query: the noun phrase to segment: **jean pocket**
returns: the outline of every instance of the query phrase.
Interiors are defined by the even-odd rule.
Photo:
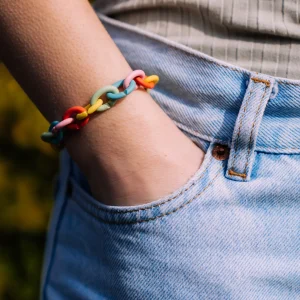
[[[202,195],[215,181],[215,177],[219,174],[223,164],[213,158],[211,153],[214,144],[209,142],[205,156],[201,165],[194,175],[182,186],[172,193],[161,198],[146,204],[130,206],[110,206],[99,202],[90,194],[83,189],[74,178],[69,178],[72,189],[71,201],[74,201],[83,209],[105,223],[120,224],[130,224],[146,222],[160,218],[175,213],[191,203]]]
[[[48,275],[44,290],[47,299],[153,299],[196,299],[187,295],[187,290],[192,294],[197,293],[185,278],[178,279],[177,273],[181,263],[187,263],[186,272],[194,275],[195,269],[194,261],[189,259],[190,255],[185,255],[187,262],[182,256],[182,251],[193,251],[185,246],[191,244],[190,239],[197,240],[191,233],[195,233],[194,226],[199,223],[198,217],[206,200],[213,196],[213,191],[223,173],[225,161],[216,160],[212,156],[213,143],[208,146],[203,163],[196,173],[181,187],[172,193],[166,196],[147,204],[131,206],[110,206],[100,203],[84,190],[74,178],[68,177],[70,192],[65,194],[65,208],[62,214],[60,225],[56,229],[57,234],[55,240],[56,246],[52,252],[51,268],[49,267]],[[181,284],[186,285],[183,294]],[[165,275],[173,277],[166,280]],[[181,288],[174,288],[176,285]],[[160,284],[165,281],[165,285]]]

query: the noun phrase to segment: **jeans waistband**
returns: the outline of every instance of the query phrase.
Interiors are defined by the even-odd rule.
[[[213,58],[200,52],[157,35],[99,14],[100,19],[115,42],[133,69],[143,69],[148,74],[156,74],[160,76],[160,82],[151,93],[162,108],[174,121],[179,128],[193,135],[208,141],[218,141],[224,144],[232,145],[234,130],[238,130],[237,122],[239,115],[242,123],[241,115],[245,109],[245,95],[249,93],[249,83],[258,83],[265,87],[271,90],[267,93],[261,93],[266,102],[261,118],[254,146],[255,151],[275,153],[300,153],[300,81],[274,77],[264,74],[256,73]],[[248,108],[252,106],[251,97],[246,104]],[[258,120],[253,119],[253,124]]]

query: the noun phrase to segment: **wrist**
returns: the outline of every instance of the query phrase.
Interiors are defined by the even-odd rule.
[[[112,205],[130,205],[149,202],[176,189],[195,173],[201,163],[203,156],[201,150],[194,145],[173,123],[154,101],[150,95],[144,91],[137,90],[116,104],[112,109],[100,114],[90,121],[88,125],[81,130],[69,136],[66,141],[66,147],[71,155],[88,179],[94,197],[100,201]]]

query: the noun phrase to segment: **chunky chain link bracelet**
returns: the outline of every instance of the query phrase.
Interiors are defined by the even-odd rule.
[[[157,75],[146,76],[143,70],[134,70],[123,80],[118,81],[111,85],[105,86],[96,91],[92,97],[89,104],[85,107],[75,106],[68,109],[64,114],[61,121],[53,121],[50,125],[48,132],[44,132],[41,136],[41,139],[45,142],[49,143],[56,149],[61,149],[65,146],[63,142],[65,130],[78,130],[86,125],[90,121],[90,116],[96,112],[103,112],[113,107],[118,100],[124,98],[136,89],[145,89],[143,90],[153,89],[159,80]],[[102,98],[104,94],[108,100],[108,101],[104,104]]]

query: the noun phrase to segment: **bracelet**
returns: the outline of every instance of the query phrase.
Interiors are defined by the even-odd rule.
[[[103,112],[113,107],[118,100],[125,97],[138,88],[148,91],[155,87],[160,78],[156,75],[146,76],[143,70],[134,70],[124,80],[120,80],[113,84],[101,88],[95,92],[90,101],[90,104],[84,107],[76,106],[69,108],[64,114],[61,121],[54,121],[51,123],[47,132],[42,133],[41,138],[44,142],[50,143],[55,149],[59,150],[63,148],[64,144],[63,142],[65,130],[78,130],[86,125],[89,121],[92,114],[96,112]],[[105,104],[101,98],[105,94],[108,100]],[[122,91],[118,90],[122,87]]]

